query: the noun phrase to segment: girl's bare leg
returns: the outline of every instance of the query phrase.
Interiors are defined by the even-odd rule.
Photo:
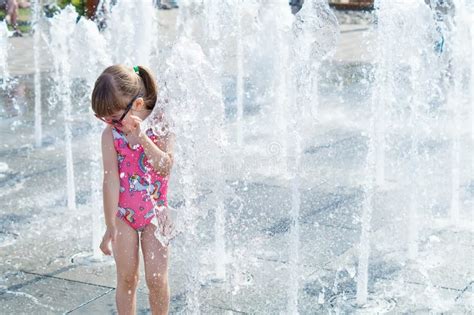
[[[149,290],[149,297],[150,307],[153,315],[164,314],[168,314],[169,307],[170,291],[168,281],[168,262],[169,248],[163,247],[154,235],[156,228],[154,224],[148,224],[145,228],[141,235],[141,243],[144,260],[146,284]]]
[[[136,292],[139,276],[139,238],[138,233],[119,218],[116,216],[116,224],[117,232],[116,241],[112,243],[113,249],[113,253],[116,264],[117,274],[116,304],[119,315],[136,314]]]

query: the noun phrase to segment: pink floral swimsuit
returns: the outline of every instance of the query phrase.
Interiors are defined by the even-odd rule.
[[[160,176],[152,167],[145,155],[143,147],[139,144],[131,147],[122,131],[112,127],[114,142],[114,146],[117,152],[120,182],[120,190],[118,208],[116,216],[122,219],[134,229],[141,232],[151,221],[155,215],[155,207],[164,206],[168,205],[167,200],[168,176],[164,177]],[[146,131],[147,136],[155,143],[157,143],[158,138],[150,129]]]

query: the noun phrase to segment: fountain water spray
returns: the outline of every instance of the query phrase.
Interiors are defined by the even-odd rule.
[[[414,6],[427,6],[421,1],[415,1],[399,0],[387,2],[378,0],[375,3],[377,18],[377,31],[373,46],[376,67],[375,72],[375,97],[379,104],[374,108],[376,117],[375,122],[375,127],[374,142],[375,140],[376,183],[379,188],[385,185],[386,144],[387,132],[387,127],[392,123],[390,115],[393,112],[400,111],[398,96],[399,87],[406,72],[411,54],[414,50],[425,49],[422,44],[412,40],[412,34],[405,33],[410,31],[408,25],[415,24],[422,19],[414,15],[412,10],[417,10]],[[413,19],[405,18],[408,13]],[[402,44],[407,49],[399,49]]]
[[[289,284],[287,290],[288,301],[287,304],[287,312],[291,314],[298,314],[299,263],[299,232],[300,228],[299,221],[300,200],[299,185],[299,169],[300,146],[297,122],[295,118],[292,123],[288,123],[289,111],[295,109],[296,102],[295,97],[295,84],[290,67],[290,59],[291,26],[294,19],[285,0],[274,4],[267,3],[267,8],[262,7],[262,9],[271,10],[275,25],[277,46],[275,53],[277,58],[275,72],[278,79],[275,93],[275,97],[277,102],[277,110],[280,114],[280,119],[279,132],[281,129],[282,149],[286,159],[285,168],[282,170],[285,178],[291,178],[291,193],[292,193],[290,214],[291,218],[289,257]],[[292,138],[294,146],[290,148],[288,140]],[[293,133],[289,131],[290,125],[295,128]]]
[[[209,47],[209,59],[214,61],[214,75],[217,80],[217,86],[214,87],[216,95],[214,116],[212,120],[216,122],[214,130],[212,132],[218,139],[215,140],[215,148],[217,149],[213,154],[215,154],[216,170],[210,173],[218,175],[213,179],[214,184],[213,193],[214,191],[213,206],[215,210],[215,247],[216,277],[220,279],[225,279],[226,275],[226,265],[228,258],[226,251],[225,231],[226,217],[226,211],[224,203],[226,183],[223,174],[223,162],[226,139],[223,138],[224,134],[223,130],[224,114],[225,110],[222,95],[222,89],[219,83],[222,79],[223,69],[222,47],[218,44],[224,40],[221,31],[221,25],[223,21],[222,12],[222,3],[220,2],[213,5],[207,5],[206,10],[207,32],[208,36],[207,41],[207,47]]]
[[[325,1],[319,0],[310,0],[305,3],[302,8],[296,15],[296,19],[293,24],[293,36],[290,42],[288,35],[282,43],[286,47],[292,47],[290,62],[291,66],[289,76],[286,83],[287,103],[286,113],[301,113],[302,119],[292,119],[288,129],[287,165],[291,175],[291,219],[289,264],[290,272],[290,283],[288,287],[288,312],[292,314],[298,314],[298,297],[300,272],[299,268],[300,226],[300,218],[301,196],[300,190],[302,149],[305,144],[304,134],[306,128],[312,129],[316,123],[318,100],[318,72],[321,61],[333,52],[336,46],[339,31],[337,19]],[[292,21],[288,18],[279,20]],[[288,48],[279,47],[283,50]]]
[[[236,22],[235,25],[236,51],[236,96],[237,94],[236,105],[237,110],[236,119],[236,125],[237,145],[242,148],[243,142],[243,120],[244,83],[244,58],[242,36],[242,17],[241,6],[243,6],[243,2],[239,0],[235,0],[234,9],[235,7],[235,18]]]
[[[157,39],[156,24],[156,10],[154,9],[152,1],[140,0],[136,1],[118,1],[116,5],[112,6],[108,15],[107,27],[104,33],[107,41],[109,54],[113,57],[113,63],[119,63],[131,66],[142,65],[150,67],[150,58],[154,44]]]
[[[310,132],[314,129],[318,119],[319,93],[319,78],[318,73],[322,61],[332,55],[335,51],[336,46],[339,39],[339,25],[336,17],[333,12],[329,7],[326,1],[322,0],[312,0],[304,4],[302,8],[296,15],[296,22],[294,26],[294,33],[297,38],[291,56],[292,61],[298,65],[298,70],[299,74],[296,82],[300,90],[297,94],[302,98],[297,102],[302,104],[300,110],[301,120],[299,124],[303,133]]]
[[[436,121],[432,115],[440,106],[444,106],[441,96],[449,88],[438,87],[445,82],[442,78],[457,68],[449,66],[455,45],[451,44],[453,48],[449,48],[450,40],[446,38],[449,27],[441,28],[436,24],[429,6],[423,1],[398,0],[376,2],[378,21],[375,45],[376,58],[375,79],[371,106],[372,110],[367,166],[370,176],[365,185],[366,195],[362,216],[362,230],[357,285],[357,304],[361,306],[367,304],[368,263],[370,252],[371,215],[374,204],[373,196],[377,193],[377,166],[378,160],[376,151],[383,141],[377,141],[380,130],[376,123],[382,111],[376,107],[385,104],[384,115],[396,112],[402,117],[400,127],[408,133],[402,133],[410,138],[410,148],[408,152],[408,165],[401,174],[404,178],[400,183],[407,186],[406,190],[410,197],[407,209],[408,227],[408,259],[413,260],[417,259],[419,231],[423,226],[421,219],[425,214],[421,191],[423,162],[419,149],[422,144],[420,139],[429,138],[437,124],[432,126],[429,122]],[[453,198],[459,201],[459,196],[454,189],[459,189],[459,145],[455,131],[452,152]],[[403,89],[409,106],[395,106],[395,96],[400,97]],[[463,104],[462,98],[451,92],[448,96],[448,103]],[[458,127],[461,123],[455,116],[461,112],[461,108],[452,109]],[[454,80],[459,86],[464,82],[463,77],[459,76]],[[409,92],[406,96],[405,82],[409,83]],[[405,113],[409,114],[408,125],[405,124]],[[445,39],[448,47],[443,46]],[[403,105],[403,98],[399,103]]]
[[[203,210],[198,208],[197,202],[198,196],[198,180],[196,176],[197,165],[195,161],[205,161],[205,157],[199,157],[201,141],[204,141],[209,136],[206,132],[208,127],[206,122],[203,118],[208,114],[209,96],[208,80],[212,79],[214,71],[208,62],[200,46],[192,40],[192,25],[197,21],[193,13],[196,3],[188,0],[180,3],[180,11],[177,21],[178,25],[179,37],[173,48],[171,55],[167,61],[167,69],[164,75],[170,100],[170,105],[173,109],[176,133],[180,135],[176,150],[175,175],[181,184],[184,201],[181,211],[180,218],[181,224],[187,228],[184,234],[184,246],[187,283],[186,301],[187,313],[200,314],[200,302],[199,297],[201,276],[200,267],[200,259],[198,250],[199,238],[197,231],[197,225],[200,218],[206,215]],[[206,124],[205,127],[198,124]]]
[[[375,141],[376,133],[375,125],[376,109],[378,105],[376,94],[372,96],[371,109],[371,116],[369,124],[368,151],[366,159],[366,181],[364,184],[364,200],[362,205],[361,232],[359,250],[359,259],[357,275],[357,293],[356,300],[357,304],[361,306],[367,304],[368,292],[367,288],[368,282],[368,264],[370,249],[371,219],[374,206],[374,197],[376,190],[376,145]]]
[[[470,29],[471,54],[471,58],[470,67],[471,71],[470,75],[470,79],[468,82],[468,86],[470,86],[470,92],[471,114],[471,137],[474,141],[474,23],[472,23]],[[473,169],[474,167],[474,159],[473,161]]]
[[[403,27],[391,27],[383,29],[391,34],[397,34],[395,40],[401,48],[402,53],[397,56],[397,65],[402,69],[407,69],[408,74],[406,78],[411,86],[409,102],[409,117],[405,126],[410,136],[410,148],[408,154],[407,181],[403,181],[408,189],[409,199],[408,210],[408,245],[407,258],[413,261],[418,257],[418,251],[419,231],[423,228],[423,223],[420,219],[424,215],[423,211],[424,205],[421,192],[421,169],[424,164],[419,149],[421,145],[420,138],[427,138],[431,130],[429,126],[430,97],[433,92],[433,83],[438,82],[437,67],[439,60],[439,55],[433,47],[437,34],[430,8],[421,1],[417,4],[413,4],[407,8],[403,6],[388,8],[393,10],[391,16],[383,15],[387,19],[404,20]],[[398,76],[403,79],[398,80],[405,80],[401,72]],[[414,35],[412,29],[418,30]],[[411,52],[407,56],[406,51]]]
[[[469,111],[468,107],[472,108],[473,99],[469,99],[469,94],[465,92],[465,82],[469,82],[469,76],[472,74],[467,71],[466,64],[472,64],[473,59],[472,56],[473,52],[464,48],[466,42],[472,39],[472,34],[469,34],[469,23],[472,28],[472,11],[474,8],[469,9],[466,1],[462,0],[455,0],[450,8],[456,13],[448,15],[446,23],[451,26],[447,33],[446,45],[451,58],[450,63],[451,82],[449,91],[448,108],[452,114],[453,124],[453,129],[451,132],[452,145],[451,152],[451,189],[450,218],[453,224],[460,224],[461,199],[460,195],[461,183],[461,141],[462,133],[461,129],[463,125],[462,116],[464,113]],[[469,100],[471,105],[469,106]]]
[[[2,89],[6,89],[7,85],[7,81],[9,76],[8,71],[8,61],[7,63],[8,55],[8,49],[9,45],[8,40],[8,28],[5,20],[4,20],[0,22],[0,73],[2,77]]]
[[[392,100],[391,93],[376,87],[372,92],[370,107],[370,118],[367,131],[368,135],[368,150],[366,160],[366,179],[363,184],[364,198],[362,205],[361,226],[361,231],[359,247],[359,255],[357,271],[357,281],[356,304],[361,307],[367,303],[368,295],[368,274],[370,250],[371,222],[375,196],[377,190],[377,184],[383,184],[384,180],[384,159],[385,136],[380,128],[381,123],[377,123],[380,117],[386,102]],[[393,66],[390,63],[386,64],[383,63],[385,59],[378,56],[384,56],[382,51],[376,50],[377,56],[375,74],[377,86],[391,86],[391,77],[385,77],[382,69]],[[384,21],[383,16],[384,11],[380,9],[381,2],[376,1],[375,5],[379,19],[379,23],[377,32],[376,47],[386,47],[380,42],[383,38],[382,29]],[[380,102],[383,96],[384,102]]]
[[[71,98],[71,90],[72,86],[71,81],[70,39],[74,31],[77,14],[72,6],[67,6],[61,13],[53,17],[51,21],[50,33],[52,54],[54,59],[55,73],[54,79],[57,86],[58,96],[58,100],[61,104],[63,108],[65,135],[65,149],[67,176],[67,202],[68,208],[72,210],[76,209],[76,200],[74,178],[74,170],[73,166],[71,125],[72,121],[71,114],[72,109]]]
[[[394,98],[393,74],[397,69],[397,65],[392,57],[399,52],[393,46],[396,41],[390,38],[390,43],[386,43],[387,34],[391,34],[396,26],[393,22],[393,15],[398,12],[396,10],[401,3],[388,3],[381,1],[376,1],[375,5],[378,21],[376,36],[374,44],[375,48],[375,67],[374,72],[375,80],[371,98],[370,109],[370,119],[367,131],[368,137],[368,150],[366,160],[366,179],[363,184],[364,194],[364,199],[362,205],[361,226],[361,230],[357,276],[357,282],[356,305],[361,306],[367,305],[368,299],[368,283],[371,234],[372,230],[371,226],[372,214],[374,210],[375,198],[377,191],[377,187],[384,183],[385,146],[385,133],[383,127],[385,124],[385,112],[391,109]]]
[[[383,186],[385,182],[385,134],[383,129],[386,124],[385,117],[385,110],[391,108],[394,99],[392,87],[393,85],[393,75],[392,77],[394,63],[391,57],[393,54],[385,55],[385,50],[390,50],[390,46],[381,42],[384,40],[383,34],[384,22],[386,28],[390,28],[392,25],[390,24],[392,20],[388,19],[384,15],[385,12],[380,10],[379,7],[381,0],[376,0],[374,5],[377,11],[379,21],[378,26],[377,39],[376,39],[379,50],[376,50],[377,57],[376,67],[378,67],[379,71],[376,70],[376,81],[384,83],[378,84],[380,90],[375,92],[377,94],[372,97],[378,99],[379,104],[372,108],[374,110],[373,114],[377,117],[374,122],[375,126],[374,134],[370,136],[375,138],[370,141],[375,141],[374,147],[375,153],[375,180],[377,185]],[[387,12],[386,15],[391,14]],[[385,71],[380,69],[386,69]]]
[[[418,239],[419,229],[418,210],[419,204],[418,199],[420,198],[418,186],[418,176],[417,167],[419,166],[417,162],[418,150],[418,144],[417,137],[415,137],[417,124],[419,117],[418,112],[418,108],[420,100],[416,97],[417,91],[420,87],[416,78],[416,74],[420,69],[415,56],[411,66],[411,81],[413,89],[412,90],[414,97],[410,111],[410,116],[408,125],[408,129],[411,132],[412,136],[409,153],[411,159],[409,169],[410,169],[408,177],[410,182],[407,186],[409,187],[408,228],[408,258],[413,260],[417,257],[418,251]]]
[[[75,61],[71,69],[71,76],[77,80],[82,80],[86,86],[88,91],[92,90],[96,79],[105,67],[110,65],[111,61],[106,49],[106,43],[103,36],[99,31],[95,23],[85,18],[81,18],[76,25],[74,33],[71,39],[71,59]],[[91,178],[91,195],[92,239],[92,247],[91,254],[87,253],[87,258],[91,261],[101,261],[104,257],[99,247],[102,238],[103,224],[103,217],[102,202],[102,184],[101,180],[102,176],[101,150],[100,135],[103,129],[103,123],[91,115],[92,119],[91,124],[92,134],[89,143],[91,162],[91,168],[93,171]],[[90,109],[90,94],[82,99],[85,106]]]
[[[185,241],[185,245],[186,259],[185,264],[187,268],[186,272],[187,282],[186,304],[189,312],[196,314],[200,313],[199,291],[200,273],[200,262],[196,251],[198,240],[196,226],[199,215],[199,210],[196,203],[198,194],[197,189],[197,182],[195,178],[195,161],[197,161],[196,144],[194,136],[197,127],[195,123],[197,120],[197,109],[194,108],[195,104],[190,96],[192,84],[189,81],[177,80],[169,83],[169,92],[176,115],[179,119],[178,126],[182,126],[183,130],[182,136],[176,150],[176,162],[175,166],[178,170],[175,173],[179,180],[183,190],[184,203],[181,209],[184,213],[180,219],[184,221],[183,225],[186,226]],[[169,65],[167,72],[165,76],[171,79],[177,75],[183,74],[183,60],[179,60],[180,55],[193,49],[198,49],[197,44],[189,42],[185,38],[181,38],[173,49],[173,59],[168,61]],[[190,78],[189,73],[186,73],[186,77]]]
[[[40,49],[41,27],[41,4],[39,0],[35,0],[33,6],[33,20],[34,32],[33,39],[34,61],[35,73],[34,73],[35,91],[35,145],[39,148],[42,144],[42,124],[41,101],[41,81],[40,64],[39,66],[40,58]]]
[[[288,178],[288,167],[286,155],[288,151],[288,140],[286,136],[279,136],[288,134],[288,114],[287,110],[288,96],[287,80],[290,80],[289,69],[288,67],[291,59],[289,48],[290,37],[288,33],[291,28],[291,24],[294,19],[288,9],[287,5],[282,2],[273,3],[268,2],[260,8],[265,11],[262,22],[264,30],[272,29],[277,31],[272,33],[271,41],[275,46],[273,53],[273,71],[274,77],[271,81],[273,93],[270,104],[275,104],[268,111],[274,114],[274,122],[278,138],[285,163],[282,172],[285,178]]]

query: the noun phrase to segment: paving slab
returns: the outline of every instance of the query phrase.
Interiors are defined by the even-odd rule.
[[[69,312],[68,314],[117,314],[117,311],[115,299],[115,290],[110,290],[110,291],[102,295],[96,299]],[[137,314],[149,314],[151,313],[148,300],[148,295],[137,291]]]
[[[311,225],[305,224],[300,226],[300,246],[299,251],[300,259],[299,263],[305,266],[316,268],[321,268],[333,259],[333,257],[338,256],[354,246],[358,242],[359,232],[356,230],[344,229],[321,225]],[[258,258],[285,262],[289,262],[290,248],[292,242],[290,233],[284,233],[273,236],[266,236],[254,241],[251,245],[245,248],[245,253],[253,255]]]
[[[469,311],[473,312],[474,310],[474,282],[471,282],[468,286],[461,291],[461,292],[455,299],[456,304],[465,305]]]
[[[277,313],[284,312],[287,306],[287,285],[289,273],[287,264],[281,262],[258,260],[255,264],[249,263],[241,265],[237,263],[230,271],[228,282],[221,285],[215,285],[204,288],[201,297],[204,303],[219,307],[223,309],[233,310],[246,313]]]
[[[436,287],[434,287],[424,284],[399,283],[389,282],[387,283],[381,282],[376,285],[376,291],[374,295],[374,299],[382,299],[381,292],[384,292],[385,297],[390,297],[396,301],[394,308],[391,311],[395,313],[405,313],[407,312],[416,314],[429,313],[440,313],[444,312],[453,313],[467,313],[472,310],[472,306],[455,301],[456,297],[459,293],[459,291]],[[391,289],[387,289],[384,285],[388,285]],[[426,303],[427,298],[432,302]],[[400,285],[404,288],[402,289],[397,285]]]
[[[116,287],[116,275],[115,264],[113,261],[106,263],[92,263],[89,265],[72,265],[72,268],[66,270],[58,274],[60,278],[76,281],[83,281],[91,284],[104,286],[114,288]]]
[[[445,243],[444,240],[438,241],[429,241],[421,248],[414,266],[415,272],[411,271],[409,267],[403,270],[401,276],[414,282],[419,283],[426,283],[437,287],[460,290],[460,291],[467,287],[471,281],[474,281],[474,268],[472,263],[474,260],[474,251],[472,247],[464,246],[451,242]],[[432,239],[437,236],[431,236]],[[451,258],[456,257],[456,259]]]
[[[64,313],[87,302],[107,293],[110,289],[93,285],[71,281],[50,277],[45,277],[36,275],[26,274],[21,276],[23,281],[16,281],[17,283],[9,286],[1,292],[0,298],[2,302],[0,306],[0,312],[4,314],[19,313],[42,313],[53,314]]]

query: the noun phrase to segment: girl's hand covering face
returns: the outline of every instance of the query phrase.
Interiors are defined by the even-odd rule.
[[[139,136],[141,132],[141,128],[140,125],[142,121],[142,119],[134,115],[130,115],[129,118],[129,119],[124,120],[122,123],[123,125],[127,130],[129,132],[133,135],[137,137]]]

